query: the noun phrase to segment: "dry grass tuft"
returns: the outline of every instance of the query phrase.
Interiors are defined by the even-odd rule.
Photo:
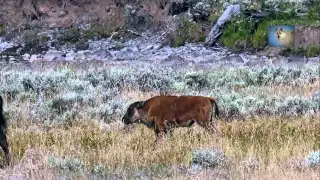
[[[83,160],[85,168],[89,173],[97,164],[102,164],[109,169],[120,170],[124,168],[136,171],[157,165],[163,165],[167,167],[181,166],[188,167],[191,157],[191,151],[200,148],[220,148],[231,161],[230,169],[219,169],[201,172],[197,175],[177,172],[171,175],[169,179],[189,179],[193,177],[201,179],[211,179],[212,175],[216,175],[222,179],[316,179],[320,175],[314,170],[307,169],[303,170],[296,168],[296,164],[289,162],[293,159],[302,159],[310,152],[320,148],[320,137],[318,131],[320,127],[320,122],[316,119],[292,119],[267,118],[263,119],[249,119],[245,121],[236,121],[229,123],[218,121],[223,135],[218,139],[196,125],[190,131],[186,128],[179,128],[175,130],[172,137],[165,137],[161,143],[155,146],[153,142],[155,138],[153,131],[141,125],[136,126],[128,131],[122,131],[118,129],[106,128],[101,128],[101,124],[89,121],[76,123],[72,128],[57,126],[46,128],[39,126],[36,132],[30,125],[10,126],[8,137],[13,158],[13,166],[1,171],[1,177],[18,174],[30,177],[44,177],[49,180],[57,175],[48,165],[48,157],[76,157]],[[242,163],[249,159],[256,158],[257,168],[249,168],[247,163]],[[117,122],[109,127],[119,127],[119,123]]]

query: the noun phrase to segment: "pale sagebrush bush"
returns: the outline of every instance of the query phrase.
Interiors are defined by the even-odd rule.
[[[277,107],[277,114],[284,115],[293,114],[291,115],[296,115],[311,114],[316,113],[319,109],[319,105],[318,103],[306,98],[301,98],[296,96],[294,97],[291,96],[284,98],[281,104]]]
[[[280,68],[257,68],[253,69],[237,68],[239,69],[231,68],[219,70],[205,70],[194,72],[193,71],[186,73],[182,79],[188,87],[198,90],[203,90],[212,88],[227,87],[242,87],[255,86],[278,85],[303,85],[308,83],[318,77],[318,69],[314,67],[302,68],[291,68],[293,69],[284,68],[278,67]]]
[[[236,92],[224,90],[224,93],[221,89],[217,91],[213,91],[204,96],[209,96],[217,98],[221,113],[224,116],[230,117],[237,116],[264,115],[314,115],[319,109],[319,105],[317,102],[307,98],[295,96],[295,97],[288,96],[284,97],[274,95],[272,96],[266,93],[259,92],[255,94],[254,93],[250,94]]]
[[[312,97],[312,100],[319,104],[320,107],[320,90],[318,90],[313,93],[311,99]]]
[[[73,110],[70,111],[67,111],[62,114],[62,115],[57,117],[56,122],[59,124],[63,124],[67,126],[71,124],[76,118],[77,114],[78,113]]]
[[[65,92],[67,93],[62,93],[55,97],[50,100],[46,101],[48,102],[46,103],[49,108],[53,110],[57,113],[60,114],[68,110],[70,110],[74,108],[76,106],[80,106],[91,105],[91,107],[94,103],[94,95],[92,94],[85,94],[73,92]]]
[[[115,68],[111,68],[100,71],[94,72],[89,72],[84,78],[89,81],[92,85],[97,86],[101,86],[106,89],[115,88],[120,91],[125,88],[129,89],[133,89],[145,91],[169,90],[171,89],[171,85],[174,81],[173,77],[173,70],[168,68],[159,70],[154,68],[149,67],[144,69],[138,70],[126,68],[120,68],[122,69]]]
[[[276,8],[280,6],[282,4],[291,5],[290,7],[295,9],[300,8],[304,8],[305,6],[305,2],[306,4],[307,0],[265,0],[264,3],[265,4],[269,6],[270,7]]]
[[[93,72],[91,78],[89,75],[90,82],[96,85],[100,85],[105,89],[111,89],[115,88],[119,91],[123,89],[125,84],[128,80],[129,83],[131,80],[130,73],[131,75],[132,71],[131,69],[125,69],[109,68],[111,69],[106,69],[99,72],[94,73]]]
[[[62,69],[62,70],[53,71],[53,70],[42,72],[36,72],[28,71],[25,73],[21,73],[20,76],[20,82],[24,88],[25,91],[30,90],[36,91],[36,90],[40,91],[51,92],[55,92],[59,90],[64,87],[68,84],[68,80],[72,78],[74,73],[70,70],[66,69]]]
[[[106,167],[105,166],[101,164],[98,164],[94,166],[91,173],[94,175],[105,175],[107,171]]]
[[[214,168],[227,165],[227,158],[222,151],[215,149],[198,149],[192,152],[192,158],[191,163],[193,170],[197,171],[203,168]]]
[[[313,67],[297,69],[272,68],[256,69],[235,69],[211,70],[195,72],[191,70],[187,73],[182,70],[173,70],[170,68],[148,68],[137,70],[126,68],[123,69],[113,68],[93,72],[89,71],[87,75],[86,72],[74,72],[66,70],[61,70],[54,73],[52,71],[44,73],[33,73],[42,78],[40,81],[43,87],[47,86],[51,87],[62,88],[68,85],[68,80],[75,88],[80,86],[84,88],[89,82],[94,87],[101,84],[104,89],[115,88],[119,90],[123,89],[123,87],[141,90],[171,90],[175,87],[171,84],[178,83],[183,86],[182,82],[191,87],[195,86],[199,89],[210,88],[241,86],[246,87],[250,85],[254,86],[259,85],[261,86],[268,85],[296,83],[303,84],[308,83],[309,81],[318,77],[317,69]],[[39,79],[35,78],[31,79],[23,81],[27,88],[32,87],[29,82],[32,84],[39,84]],[[15,79],[10,82],[4,83],[14,85]],[[16,88],[21,92],[21,85]]]
[[[144,91],[168,91],[172,90],[172,85],[175,81],[175,77],[176,78],[178,74],[170,68],[165,68],[160,71],[154,68],[149,68],[143,71],[142,71],[137,74],[137,78],[136,80],[138,87],[139,90]]]
[[[307,156],[306,161],[309,167],[313,167],[317,166],[320,167],[320,151],[315,151],[313,152],[312,152]]]
[[[90,83],[89,81],[77,79],[68,79],[67,83],[68,87],[69,90],[74,92],[79,93],[88,92],[86,91],[90,90],[91,86],[93,87]]]
[[[144,67],[140,69],[127,68],[89,69],[86,71],[75,71],[70,69],[52,70],[43,72],[35,71],[25,71],[21,72],[9,71],[0,73],[1,79],[0,79],[2,94],[6,91],[6,96],[11,95],[9,103],[30,104],[37,103],[36,106],[30,107],[30,118],[37,119],[70,119],[68,113],[71,112],[78,118],[87,116],[93,118],[108,121],[112,119],[119,118],[126,107],[127,101],[118,97],[122,89],[138,90],[145,91],[154,91],[176,92],[191,95],[199,95],[216,97],[223,116],[274,115],[294,115],[303,114],[312,115],[319,110],[318,101],[314,95],[311,100],[303,97],[290,97],[271,95],[265,92],[265,86],[271,85],[278,85],[303,86],[315,80],[318,76],[318,68],[311,66],[304,66],[301,68],[261,68],[249,69],[243,68],[215,69],[195,71],[191,68],[174,70],[171,68],[156,68]],[[15,116],[13,110],[10,114]],[[232,90],[237,87],[239,90]]]
[[[1,86],[0,84],[1,92],[1,93],[7,95],[8,100],[13,101],[19,93],[19,92],[23,91],[23,88],[21,84],[17,82],[19,78],[19,73],[17,72],[11,71],[7,71],[9,72],[2,72],[0,78]]]
[[[308,1],[306,0],[265,0],[261,2],[264,6],[266,6],[271,9],[277,9],[282,6],[284,6],[288,8],[288,10],[290,9],[295,10],[303,8],[303,9],[306,8],[305,3]],[[252,0],[225,0],[223,1],[222,2],[224,8],[225,8],[231,4],[239,4],[244,7],[242,8],[247,8],[251,7],[252,9],[252,4],[253,4]]]
[[[174,173],[171,167],[164,165],[152,164],[147,166],[138,168],[123,167],[118,169],[109,169],[102,165],[95,165],[93,170],[92,168],[90,180],[91,179],[137,179],[141,180],[158,179],[170,178],[173,174]]]
[[[117,119],[120,119],[126,109],[124,108],[128,107],[125,105],[129,103],[125,100],[119,97],[117,97],[107,100],[107,102],[102,104],[96,109],[96,113],[99,119],[101,119],[105,122],[108,122],[113,121]]]
[[[61,170],[65,170],[73,172],[83,172],[85,170],[84,167],[84,161],[79,158],[73,157],[60,158],[56,157],[49,157],[48,160],[49,165],[55,168],[57,168]]]

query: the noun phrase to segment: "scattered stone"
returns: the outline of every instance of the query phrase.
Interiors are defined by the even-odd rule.
[[[153,46],[154,45],[150,44],[145,47],[146,48],[141,49],[142,52],[145,51],[149,50],[153,48]]]
[[[311,64],[320,65],[320,57],[312,57],[307,59],[307,63]]]
[[[242,57],[238,55],[230,55],[232,56],[228,56],[224,58],[220,59],[220,61],[228,62],[231,63],[229,62],[240,63],[244,63],[244,61]]]
[[[1,42],[0,40],[0,52],[4,51],[5,50],[14,46],[14,44],[9,42]]]
[[[8,48],[1,52],[1,55],[17,55],[19,50],[20,50],[24,47],[23,46],[19,44],[20,45],[15,46],[12,46]]]
[[[288,61],[285,57],[279,56],[278,57],[274,57],[269,60],[271,61],[273,65],[278,66],[282,66],[288,63],[286,62]]]
[[[75,54],[74,60],[85,60],[86,58],[86,57],[83,51],[77,51],[79,52]]]
[[[201,44],[195,43],[187,43],[183,46],[176,48],[168,46],[161,47],[164,36],[164,32],[155,32],[148,31],[141,36],[124,42],[116,41],[110,38],[97,40],[90,40],[86,41],[85,48],[81,48],[77,45],[81,40],[74,43],[62,45],[54,39],[65,30],[49,30],[37,34],[38,40],[29,49],[20,45],[16,45],[12,42],[4,42],[0,43],[0,50],[4,50],[0,53],[0,57],[8,62],[10,58],[15,61],[19,59],[32,62],[36,60],[47,61],[80,61],[78,62],[98,60],[106,63],[127,64],[135,64],[143,62],[148,64],[153,63],[165,66],[180,66],[185,65],[214,66],[237,67],[246,66],[250,67],[274,66],[284,66],[292,64],[320,64],[320,57],[306,58],[294,56],[288,57],[283,57],[275,54],[271,59],[270,54],[279,50],[272,48],[267,49],[265,53],[255,54],[233,53],[222,47],[207,47]],[[49,50],[47,45],[55,42],[58,43],[54,46]],[[32,44],[33,40],[28,42]]]
[[[65,59],[63,58],[67,55],[66,54],[60,51],[57,51],[51,50],[47,52],[46,55],[43,56],[43,60],[47,61],[51,61]]]
[[[178,63],[185,62],[185,60],[178,55],[171,55],[162,62],[167,63],[169,62],[170,63]]]
[[[23,60],[28,61],[30,60],[30,54],[25,54],[21,57],[23,57]]]
[[[303,63],[307,63],[307,58],[303,56],[290,56],[286,59],[288,59],[288,63],[293,63],[298,64]]]
[[[263,60],[250,60],[244,64],[245,66],[252,67],[262,67],[267,64],[266,63],[264,60]]]
[[[73,61],[75,58],[75,54],[72,52],[68,53],[67,52],[65,59],[67,61]]]
[[[29,61],[32,62],[37,61],[43,59],[38,55],[34,55],[36,54],[32,55],[31,56]]]

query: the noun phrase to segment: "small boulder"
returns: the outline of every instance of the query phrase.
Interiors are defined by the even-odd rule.
[[[60,51],[51,50],[49,51],[43,56],[43,60],[47,61],[51,61],[64,59],[65,55],[66,57],[65,53],[64,53]]]

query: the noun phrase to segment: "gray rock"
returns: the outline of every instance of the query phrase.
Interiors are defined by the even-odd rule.
[[[243,58],[238,55],[230,55],[232,56],[227,56],[221,59],[220,60],[220,61],[230,63],[244,63],[244,62]]]
[[[150,44],[148,45],[142,49],[141,50],[142,52],[147,51],[153,48],[153,46],[154,45]]]
[[[110,57],[112,57],[112,55],[109,51],[105,50],[98,50],[94,52],[96,54],[101,57],[105,58]]]
[[[48,51],[43,57],[43,60],[47,61],[51,61],[64,59],[65,53],[64,53],[60,51],[57,51],[52,50]]]
[[[213,59],[209,59],[207,60],[206,60],[198,62],[199,64],[204,65],[211,65],[217,62]]]
[[[10,42],[1,42],[0,40],[0,52],[1,52],[5,50],[14,46],[14,44]]]
[[[320,57],[312,57],[307,59],[307,63],[311,64],[320,65]]]
[[[155,44],[154,46],[153,44],[153,49],[158,50],[160,49],[161,45],[162,44]]]
[[[75,61],[80,60],[85,60],[86,58],[85,54],[83,53],[85,52],[80,52],[79,50],[79,52],[75,54],[74,60],[77,60]]]
[[[25,54],[21,56],[24,58],[22,59],[27,61],[30,60],[30,56],[31,58],[30,54]]]
[[[134,46],[130,48],[133,52],[139,52],[140,51],[138,47]]]
[[[42,58],[38,55],[31,55],[29,62],[30,61],[31,62],[36,61]]]
[[[286,64],[287,63],[287,59],[282,57],[275,57],[271,59],[273,65],[277,66],[281,66]]]
[[[301,64],[307,63],[307,58],[302,56],[289,56],[288,59],[288,63]]]
[[[245,66],[252,67],[264,67],[262,66],[266,65],[266,61],[265,60],[261,60],[253,59],[251,60],[250,60],[244,64]]]
[[[109,51],[100,49],[100,50],[95,51],[93,52],[94,51],[85,52],[84,54],[87,60],[105,60],[110,57],[112,57],[111,53]]]
[[[181,64],[186,63],[185,59],[184,59],[177,55],[170,55],[170,56],[165,59],[166,60],[161,61],[161,64],[172,65],[177,65]]]
[[[67,61],[72,61],[76,58],[75,57],[76,54],[72,52],[68,53],[67,52],[65,59]]]

